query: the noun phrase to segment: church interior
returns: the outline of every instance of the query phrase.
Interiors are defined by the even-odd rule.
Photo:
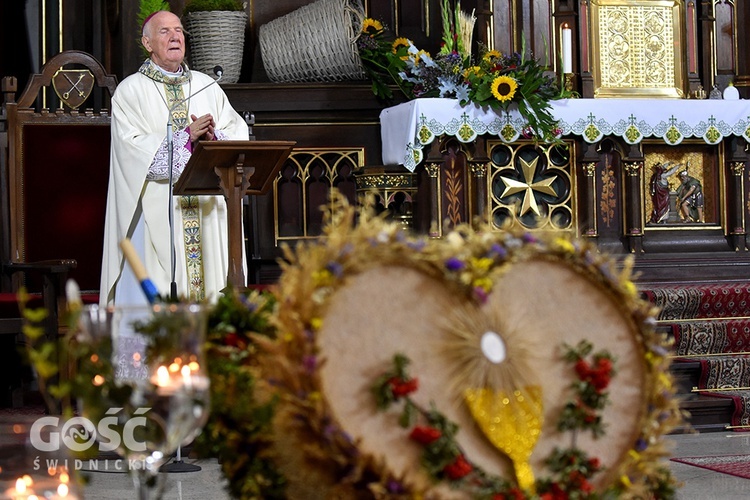
[[[247,124],[250,140],[234,149],[208,144],[192,159],[210,167],[176,184],[177,193],[223,195],[230,210],[229,261],[245,260],[229,272],[226,296],[210,314],[204,354],[210,374],[210,417],[177,447],[199,472],[162,475],[163,498],[583,498],[737,498],[749,491],[750,369],[750,157],[750,55],[745,34],[750,8],[730,0],[278,0],[218,1],[31,0],[0,3],[3,30],[0,54],[0,333],[3,371],[0,398],[0,440],[8,440],[7,426],[76,410],[92,395],[114,405],[115,382],[91,382],[84,396],[73,391],[93,356],[75,334],[68,282],[76,282],[83,307],[99,302],[110,155],[111,97],[144,60],[139,17],[144,6],[170,10],[183,19],[189,68],[209,74],[221,67],[221,90]],[[90,483],[72,491],[70,497],[123,498],[134,494],[129,474],[104,474],[96,467],[117,464],[117,456],[100,452],[95,466],[81,467]],[[465,53],[451,79],[429,93],[420,77],[452,45]],[[387,60],[412,72],[411,79],[370,65],[375,31],[388,37]],[[495,80],[481,94],[468,84],[481,80],[486,60],[521,80]],[[0,453],[0,498],[17,472],[3,464],[12,448]],[[522,92],[544,80],[555,93],[533,102]],[[44,387],[50,383],[64,396],[50,406]],[[459,43],[459,20],[469,23],[467,42]],[[52,365],[49,380],[39,373],[42,359]],[[228,14],[207,22],[201,14]]]

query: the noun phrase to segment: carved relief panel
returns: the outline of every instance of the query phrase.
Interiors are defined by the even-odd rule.
[[[685,96],[685,79],[683,33],[684,8],[681,1],[625,0],[603,0],[591,3],[591,70],[594,82],[594,97],[652,97],[681,98]]]

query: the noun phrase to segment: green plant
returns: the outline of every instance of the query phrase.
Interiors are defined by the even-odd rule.
[[[244,3],[239,0],[188,0],[185,5],[183,12],[184,15],[192,12],[211,11],[241,11],[245,9]]]
[[[138,28],[137,36],[136,40],[138,45],[141,46],[141,50],[144,57],[148,58],[150,55],[146,49],[141,45],[142,31],[144,23],[149,16],[159,11],[171,11],[169,3],[165,0],[140,0],[139,11],[137,16]]]

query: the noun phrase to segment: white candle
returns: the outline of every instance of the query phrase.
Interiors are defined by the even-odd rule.
[[[562,69],[563,73],[572,73],[572,31],[566,23],[562,27],[562,39],[561,43],[562,55]]]

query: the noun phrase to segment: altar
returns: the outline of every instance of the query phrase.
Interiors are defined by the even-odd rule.
[[[606,137],[617,137],[627,144],[637,144],[646,139],[655,138],[669,145],[678,145],[687,139],[696,138],[708,144],[718,144],[728,137],[737,136],[750,141],[750,100],[624,99],[564,99],[550,102],[552,115],[558,119],[561,136],[576,137],[590,144],[596,144]],[[524,139],[524,122],[517,110],[511,109],[508,113],[471,105],[463,106],[455,99],[428,98],[412,100],[383,110],[380,116],[384,163],[402,165],[412,172],[423,159],[422,149],[438,137],[451,136],[464,143],[472,142],[480,135],[492,136],[509,143]]]
[[[472,105],[462,106],[454,99],[429,98],[412,100],[383,110],[380,115],[383,164],[401,166],[418,177],[419,193],[415,200],[414,228],[439,238],[445,228],[464,222],[485,223],[498,230],[507,225],[533,230],[558,230],[598,239],[613,250],[628,252],[691,250],[745,250],[747,211],[745,161],[745,145],[750,139],[750,100],[642,99],[566,99],[551,102],[551,113],[559,122],[559,133],[565,147],[538,144],[524,132],[524,122],[518,111],[496,111]],[[661,165],[678,166],[665,181],[674,199],[681,186],[679,172],[686,172],[703,189],[703,217],[692,220],[671,204],[671,213],[660,219],[654,216],[658,203],[653,192],[653,182]],[[675,231],[689,230],[691,236],[675,238]]]

